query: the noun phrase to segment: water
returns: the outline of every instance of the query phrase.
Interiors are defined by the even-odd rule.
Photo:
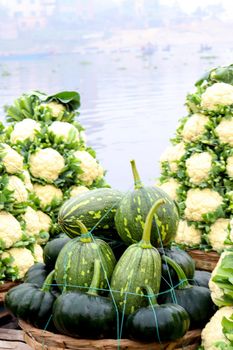
[[[179,119],[186,114],[184,103],[186,94],[192,90],[194,82],[202,75],[204,71],[218,65],[229,64],[232,54],[230,48],[214,48],[210,51],[199,53],[198,46],[172,47],[170,51],[159,51],[150,56],[142,56],[140,50],[106,52],[67,54],[34,58],[26,57],[0,60],[0,82],[1,106],[12,101],[22,93],[34,89],[52,93],[63,90],[77,90],[81,95],[81,104],[79,120],[86,129],[87,143],[96,150],[98,159],[107,171],[106,178],[108,182],[112,187],[124,190],[131,189],[133,184],[130,163],[130,159],[135,159],[142,179],[145,185],[153,185],[159,175],[159,157],[173,135]],[[4,121],[4,113],[2,113],[2,121]]]

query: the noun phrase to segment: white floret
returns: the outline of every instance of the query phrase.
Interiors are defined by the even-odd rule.
[[[190,156],[191,157],[186,160],[186,170],[191,182],[196,185],[198,185],[203,181],[208,179],[212,166],[212,157],[209,152],[203,152],[201,153],[195,153]]]
[[[79,194],[89,191],[89,189],[85,186],[72,186],[70,193],[70,197],[78,196]]]
[[[30,156],[29,161],[29,168],[31,173],[34,177],[43,179],[46,181],[54,181],[57,179],[64,168],[65,167],[65,163],[64,159],[60,153],[55,150],[51,148],[47,148],[43,149],[40,149]]]
[[[230,344],[230,342],[225,336],[222,330],[222,326],[221,323],[222,319],[224,316],[228,318],[230,318],[233,312],[233,307],[229,306],[225,306],[227,307],[223,307],[217,311],[216,312],[211,318],[209,322],[206,325],[201,334],[202,344],[205,350],[215,350],[219,349],[215,344],[216,342],[223,341],[226,345],[226,346]]]
[[[201,101],[201,106],[205,109],[209,110],[213,110],[213,111],[217,109],[219,105],[224,106],[228,106],[233,104],[233,86],[229,84],[221,82],[222,83],[216,83],[206,89],[206,91],[202,94]]]
[[[39,244],[35,244],[34,246],[33,244],[33,250],[32,254],[34,258],[34,262],[37,263],[42,263],[44,262],[43,257],[43,250],[41,246]]]
[[[16,242],[21,240],[22,236],[22,230],[20,224],[15,217],[11,214],[5,211],[0,211],[0,239],[5,247],[5,248],[9,248]]]
[[[230,144],[228,145],[233,146],[233,118],[229,119],[223,119],[215,129],[215,131],[221,143],[226,144]]]
[[[15,174],[19,173],[23,171],[23,157],[17,152],[9,146],[6,144],[1,143],[0,146],[4,148],[1,151],[2,162],[5,167],[7,173],[11,174]]]
[[[177,200],[178,199],[177,192],[178,188],[179,190],[180,184],[176,179],[170,178],[169,180],[161,184],[156,184],[156,186],[160,188],[166,192],[173,200]]]
[[[39,227],[40,231],[50,232],[49,231],[52,224],[52,220],[49,215],[48,215],[42,211],[38,210],[40,211],[37,211],[37,213],[39,221]]]
[[[28,200],[28,192],[22,180],[18,177],[14,175],[10,175],[8,179],[7,189],[8,189],[14,192],[13,193],[12,195],[16,203],[20,203],[25,202]]]
[[[40,229],[40,223],[39,218],[36,211],[32,208],[29,206],[28,206],[25,212],[22,216],[25,222],[25,228],[26,234],[33,237],[37,237],[39,235]]]
[[[71,124],[67,122],[55,121],[49,126],[48,130],[54,135],[58,137],[62,137],[65,142],[70,141],[78,141],[79,139],[79,132],[74,125]]]
[[[220,218],[216,220],[215,223],[210,226],[210,231],[208,235],[209,242],[213,249],[220,252],[221,251],[227,247],[229,245],[224,244],[224,242],[227,238],[229,234],[230,224],[230,219]]]
[[[58,117],[64,114],[65,110],[65,106],[57,102],[53,101],[45,104],[50,110],[53,117]]]
[[[177,231],[175,238],[175,242],[178,244],[183,244],[189,246],[199,245],[201,242],[201,230],[200,230],[196,228],[192,225],[189,225],[186,220],[181,220],[179,223]]]
[[[186,205],[185,214],[185,218],[190,221],[203,221],[203,215],[206,214],[214,212],[222,205],[223,201],[223,199],[219,193],[211,189],[206,188],[204,189],[200,189],[196,188],[198,189],[191,189],[187,192],[187,196],[185,204]]]
[[[175,145],[172,145],[167,148],[162,155],[160,159],[160,163],[167,162],[169,162],[168,163],[172,172],[176,172],[178,168],[178,163],[185,153],[185,146],[183,142],[182,142]]]
[[[226,171],[229,177],[232,178],[233,176],[233,156],[231,156],[227,158],[226,167]]]
[[[12,267],[17,269],[17,277],[18,279],[22,279],[28,270],[33,264],[34,266],[34,259],[32,254],[30,250],[25,248],[12,248],[7,251],[3,252],[2,257],[3,260],[9,258],[9,257],[13,258],[13,260],[11,264]]]
[[[36,195],[39,199],[40,201],[40,205],[41,209],[45,208],[46,206],[51,205],[52,201],[55,200],[59,203],[60,202],[61,202],[63,198],[63,194],[61,190],[53,185],[46,185],[34,184],[33,188]]]
[[[103,169],[96,160],[96,159],[91,156],[87,151],[75,151],[74,154],[75,158],[80,161],[80,166],[83,172],[84,173],[79,174],[78,177],[85,185],[90,186],[93,182],[99,178],[103,177],[104,172]]]
[[[16,143],[18,141],[24,141],[28,139],[29,140],[33,141],[35,137],[36,131],[39,131],[40,129],[40,124],[36,121],[32,119],[28,118],[25,119],[19,122],[14,125],[14,128],[10,136],[10,140],[12,143]]]
[[[207,117],[202,114],[197,114],[199,113],[191,115],[186,122],[182,131],[183,140],[186,142],[192,142],[198,140],[204,132],[205,131],[205,127],[208,122],[208,117]]]

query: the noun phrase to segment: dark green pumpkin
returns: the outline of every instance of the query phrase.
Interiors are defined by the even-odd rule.
[[[155,213],[159,206],[163,204],[164,200],[160,199],[153,205],[148,214],[146,220],[141,241],[128,247],[119,260],[114,270],[111,281],[111,287],[117,305],[120,311],[125,313],[127,315],[134,312],[137,309],[148,304],[143,291],[145,286],[149,286],[155,295],[159,292],[161,276],[161,259],[157,249],[151,245],[150,240],[151,228]]]
[[[187,279],[191,281],[193,279],[195,270],[195,263],[191,256],[185,251],[179,248],[175,247],[168,248],[164,247],[166,248],[159,248],[158,250],[161,256],[165,255],[169,257],[173,260],[181,267],[185,274]],[[162,259],[162,275],[160,292],[166,290],[171,286],[176,286],[179,282],[179,280],[176,271],[164,261]]]
[[[82,221],[88,230],[92,230],[94,234],[99,234],[104,235],[105,229],[107,235],[110,231],[109,229],[114,228],[114,218],[117,206],[123,195],[121,191],[109,188],[100,188],[98,189],[92,190],[71,198],[63,204],[59,211],[58,218],[58,222],[63,231],[72,238],[76,237],[77,235],[81,233],[79,225],[75,222],[78,220]]]
[[[60,296],[59,296],[54,304],[53,311],[53,321],[56,328],[60,333],[74,337],[89,338],[95,339],[102,338],[116,337],[115,331],[117,324],[117,311],[112,299],[101,296],[99,296],[97,291],[100,286],[101,274],[101,266],[99,260],[95,260],[94,272],[91,284],[87,293],[75,292],[77,293],[72,292],[64,293]]]
[[[177,208],[173,200],[162,190],[154,186],[148,187],[143,186],[136,168],[135,162],[131,161],[132,170],[135,184],[134,191],[128,191],[120,202],[115,215],[115,223],[117,231],[123,241],[129,245],[137,242],[141,240],[143,229],[147,215],[153,204],[159,199],[164,199],[164,204],[160,207],[156,213],[157,221],[152,224],[151,241],[152,245],[158,247],[167,245],[174,239],[178,226],[179,216]]]
[[[43,259],[48,269],[53,270],[55,266],[56,260],[58,256],[58,255],[63,247],[70,239],[67,235],[63,234],[65,235],[57,237],[46,243],[43,250]]]
[[[200,328],[204,326],[208,321],[213,314],[215,310],[213,302],[212,302],[209,289],[204,287],[198,286],[193,286],[189,284],[185,275],[183,271],[180,266],[167,256],[163,256],[162,259],[165,261],[176,271],[179,278],[179,286],[172,290],[167,293],[163,294],[162,303],[176,303],[180,305],[188,312],[190,319],[190,328]]]
[[[49,326],[49,322],[52,314],[52,310],[53,304],[55,300],[55,296],[50,292],[50,288],[52,283],[53,277],[54,272],[51,272],[47,277],[42,288],[41,289],[36,285],[29,283],[24,283],[10,289],[7,293],[5,297],[5,305],[8,310],[16,317],[21,319],[39,328],[44,329]]]
[[[109,281],[116,263],[116,260],[111,248],[108,244],[99,238],[95,238],[90,234],[85,226],[78,220],[75,225],[79,225],[81,231],[81,235],[65,244],[58,256],[55,267],[55,280],[60,289],[64,291],[86,291],[86,288],[89,287],[93,277],[94,269],[94,262],[96,259],[100,259],[102,264],[101,269],[100,288],[104,289],[108,287],[108,279]]]
[[[201,286],[208,288],[209,288],[209,281],[211,277],[211,272],[200,270],[196,270],[194,274],[193,278],[190,282],[192,285]]]
[[[149,306],[145,307],[139,309],[128,317],[126,324],[126,333],[128,337],[135,340],[148,342],[159,341],[173,341],[183,336],[187,332],[189,328],[190,322],[189,316],[187,312],[182,306],[173,303],[167,304],[158,305],[155,296],[150,292],[148,296],[150,296],[150,303],[148,302]]]
[[[29,283],[37,285],[40,289],[43,286],[44,282],[50,271],[44,263],[37,263],[35,264],[29,268],[24,277],[24,281],[25,283]]]

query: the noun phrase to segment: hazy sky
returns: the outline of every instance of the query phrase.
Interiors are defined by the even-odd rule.
[[[233,14],[233,1],[231,0],[186,0],[160,0],[160,2],[168,5],[175,2],[179,4],[183,10],[187,12],[191,12],[197,8],[198,6],[203,7],[214,4],[219,4],[221,3],[226,10],[230,12],[231,12],[231,18]]]

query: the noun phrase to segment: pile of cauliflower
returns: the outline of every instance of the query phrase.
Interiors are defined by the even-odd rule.
[[[0,274],[0,281],[22,279],[29,268],[36,262],[43,262],[43,251],[42,246],[47,242],[49,238],[59,233],[57,222],[58,211],[63,201],[82,192],[95,188],[107,186],[104,177],[104,171],[96,158],[94,150],[86,145],[84,129],[76,120],[78,114],[77,110],[79,106],[79,94],[75,92],[63,92],[50,96],[36,91],[29,94],[24,94],[15,101],[12,106],[5,107],[7,126],[0,124]]]
[[[182,246],[204,249],[211,249],[221,253],[224,249],[229,248],[233,245],[233,224],[232,220],[233,208],[233,81],[233,65],[225,67],[220,67],[213,69],[209,72],[195,84],[194,92],[187,95],[186,102],[188,114],[180,120],[174,137],[171,141],[171,145],[165,150],[160,159],[161,176],[156,184],[166,192],[179,204],[181,217],[175,241]]]
[[[202,331],[201,337],[202,339],[202,349],[207,350],[215,350],[219,349],[230,350],[233,348],[233,282],[232,278],[233,274],[233,251],[224,251],[221,255],[219,260],[215,268],[212,272],[209,284],[212,299],[216,306],[219,308]]]

